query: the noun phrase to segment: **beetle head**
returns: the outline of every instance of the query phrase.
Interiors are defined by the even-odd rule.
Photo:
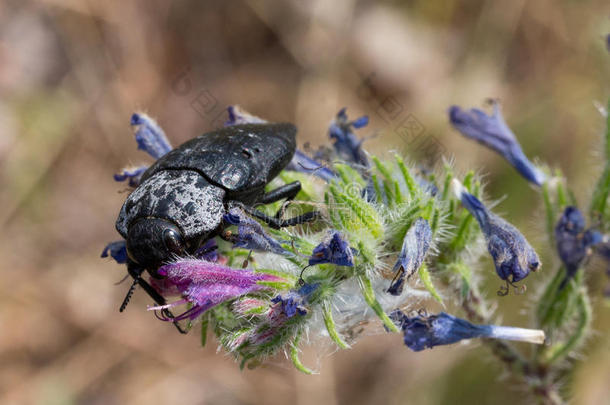
[[[187,246],[181,231],[175,224],[165,219],[148,217],[140,219],[131,225],[129,229],[126,241],[127,251],[131,259],[154,274],[156,273],[156,269],[166,262],[174,257],[183,255],[186,252]]]

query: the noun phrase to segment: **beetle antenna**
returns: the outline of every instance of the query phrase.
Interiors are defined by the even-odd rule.
[[[139,281],[140,277],[139,276],[135,278],[134,277],[134,281],[130,287],[123,301],[119,310],[121,312],[123,312],[128,304],[132,296]]]

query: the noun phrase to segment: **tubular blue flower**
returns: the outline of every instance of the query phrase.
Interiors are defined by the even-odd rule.
[[[409,279],[422,265],[429,250],[432,240],[432,231],[427,220],[422,218],[418,218],[409,229],[404,238],[402,248],[399,254],[398,259],[393,269],[396,275],[387,292],[396,296],[400,295],[403,291],[405,279]]]
[[[267,234],[261,224],[248,216],[239,208],[233,206],[223,218],[227,224],[238,226],[238,234],[226,234],[226,239],[231,241],[234,247],[242,248],[257,251],[263,251],[272,252],[278,254],[285,254],[290,253],[282,247],[280,243]]]
[[[167,153],[172,150],[172,148],[164,132],[158,124],[149,116],[143,113],[134,113],[131,118],[131,124],[135,130],[135,137],[138,145],[138,149],[144,150],[155,159],[158,159]]]
[[[411,318],[397,309],[391,315],[392,320],[400,326],[403,332],[405,345],[415,352],[436,346],[452,344],[465,339],[480,338],[488,338],[510,340],[541,344],[545,341],[544,331],[512,327],[489,325],[478,325],[442,312],[435,315],[418,315]]]
[[[127,260],[126,242],[123,240],[109,243],[104,249],[101,255],[102,258],[106,258],[110,255],[117,263],[122,264],[126,264]]]
[[[354,163],[365,168],[369,168],[369,162],[365,152],[362,148],[363,139],[358,139],[352,130],[362,128],[368,124],[368,116],[363,116],[353,121],[349,121],[346,112],[346,108],[342,108],[338,113],[336,117],[332,122],[329,128],[329,137],[334,140],[333,146],[338,156],[345,161]]]
[[[120,173],[114,174],[113,179],[118,182],[122,182],[128,180],[129,187],[137,187],[140,183],[141,178],[143,174],[148,168],[148,166],[141,166],[124,168]]]
[[[592,247],[602,242],[602,235],[598,232],[594,230],[585,230],[586,223],[583,214],[577,207],[569,206],[564,211],[555,228],[555,236],[558,253],[566,268],[566,277],[562,282],[560,289],[564,287],[567,283],[576,273],[585,259],[592,253]]]
[[[229,117],[227,121],[225,122],[224,126],[230,126],[244,124],[262,123],[266,123],[267,121],[261,118],[255,116],[242,109],[239,105],[236,105],[227,107]]]
[[[328,263],[343,266],[353,266],[353,256],[354,252],[353,248],[350,248],[349,244],[338,231],[329,231],[328,236],[318,245],[313,250],[312,255],[309,259],[309,265],[314,265]]]
[[[458,180],[454,178],[453,187],[455,194],[464,206],[477,220],[488,244],[488,250],[493,259],[498,276],[508,284],[512,284],[521,280],[528,276],[530,272],[538,270],[540,266],[540,259],[534,250],[521,233],[511,224],[491,212],[474,196],[468,193]]]
[[[327,182],[329,182],[336,177],[334,172],[317,161],[311,158],[301,151],[297,149],[290,163],[284,169],[288,170],[300,172],[308,174],[312,174]]]
[[[474,108],[470,110],[466,111],[457,106],[451,106],[449,110],[449,119],[451,124],[463,135],[476,141],[495,151],[501,155],[525,178],[532,183],[541,186],[546,180],[546,175],[528,160],[514,134],[506,124],[500,110],[499,102],[492,100],[493,106],[493,111],[492,115],[488,115],[481,110]]]
[[[211,308],[223,302],[269,288],[260,282],[275,282],[286,281],[279,277],[263,273],[255,273],[250,270],[239,270],[203,260],[180,260],[158,268],[158,273],[166,278],[168,282],[174,285],[181,294],[184,299],[162,306],[149,307],[149,310],[159,310],[187,303],[193,304],[191,308],[174,318],[160,318],[167,321],[176,321],[186,319],[194,320],[201,314]]]

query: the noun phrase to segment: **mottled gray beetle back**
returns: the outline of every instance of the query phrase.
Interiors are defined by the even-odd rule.
[[[128,196],[117,219],[116,228],[123,237],[127,237],[130,224],[137,219],[148,218],[163,218],[175,223],[181,230],[185,238],[190,239],[210,233],[220,225],[224,211],[223,201],[236,200],[246,204],[254,203],[264,192],[264,188],[291,160],[296,147],[296,127],[288,123],[271,124],[250,124],[231,126],[207,133],[188,141],[160,158],[143,175],[141,184]]]
[[[186,238],[193,238],[210,232],[219,226],[224,212],[223,201],[225,194],[224,190],[207,182],[199,173],[189,170],[166,170],[157,173],[147,179],[129,195],[121,210],[115,227],[123,237],[127,238],[129,226],[136,219],[151,217],[166,219],[176,224],[181,230]]]
[[[189,141],[165,155],[149,168],[143,176],[144,180],[160,171],[171,169],[182,170],[187,169],[197,171],[211,183],[227,191],[226,199],[235,199],[247,204],[254,201],[256,197],[261,195],[266,184],[270,182],[291,160],[296,147],[296,127],[288,123],[277,123],[275,124],[249,124],[226,127],[200,136]]]

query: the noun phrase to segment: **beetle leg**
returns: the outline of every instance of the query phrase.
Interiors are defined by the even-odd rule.
[[[248,214],[264,222],[271,227],[275,229],[279,229],[284,227],[293,226],[313,221],[319,217],[320,217],[320,212],[316,211],[311,211],[297,216],[292,218],[284,219],[269,216],[262,212],[257,210],[257,209],[239,204]]]
[[[294,199],[301,189],[301,183],[298,181],[294,181],[294,182],[281,186],[264,194],[261,198],[259,202],[261,204],[267,204],[275,202],[285,198],[287,202]],[[274,217],[279,218],[283,215],[284,209],[284,205],[283,204]]]
[[[134,291],[136,285],[140,285],[157,304],[161,306],[166,305],[166,300],[145,280],[141,276],[144,269],[137,267],[130,262],[128,265],[128,273],[134,278],[134,282],[130,288],[120,308],[120,312],[123,312],[129,301]],[[173,322],[173,323],[177,330],[182,334],[186,334],[187,332],[180,325],[177,321]],[[174,316],[169,309],[162,309],[167,318],[174,318]]]
[[[288,200],[293,200],[301,189],[301,183],[298,181],[296,181],[291,183],[283,185],[264,194],[260,199],[259,203],[263,204],[267,204],[275,202],[285,198]]]

